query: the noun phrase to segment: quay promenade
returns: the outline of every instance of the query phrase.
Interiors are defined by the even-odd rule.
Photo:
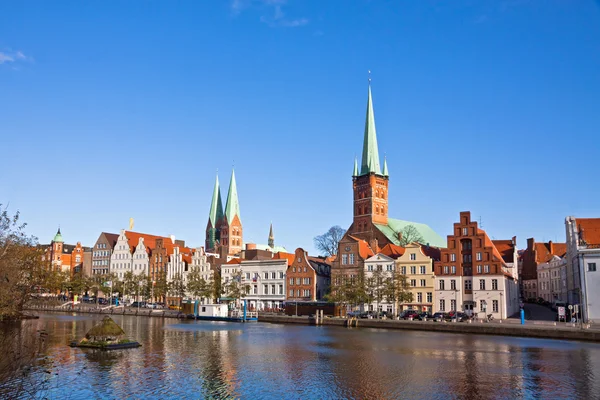
[[[126,315],[152,317],[175,318],[185,318],[185,314],[180,311],[165,309],[153,309],[118,306],[97,306],[85,304],[78,304],[73,306],[70,304],[66,303],[60,306],[39,304],[37,305],[30,305],[24,308],[26,311],[35,312],[51,312],[74,313],[99,314],[110,315]]]

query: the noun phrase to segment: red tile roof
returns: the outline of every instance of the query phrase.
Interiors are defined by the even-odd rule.
[[[514,244],[512,239],[507,240],[492,240],[492,242],[498,250],[501,255],[503,260],[507,263],[514,263]]]
[[[401,256],[405,253],[405,248],[390,243],[390,244],[385,245],[380,251],[380,253],[385,255],[391,258],[396,259]]]
[[[421,250],[423,254],[427,256],[436,261],[439,261],[441,258],[441,252],[440,248],[434,247],[433,246],[421,245]]]
[[[359,254],[363,259],[367,259],[375,254],[367,242],[361,239],[359,239],[351,235],[347,235],[356,241],[357,241],[358,245]]]
[[[290,253],[281,252],[277,252],[273,257],[273,259],[287,259],[288,265],[289,266],[291,266],[294,261],[295,257],[295,255]]]
[[[556,255],[560,257],[564,256],[566,253],[566,243],[555,243],[551,242],[545,243],[541,242],[535,242],[536,258],[536,263],[540,263],[545,262],[550,259],[552,255]]]
[[[241,263],[241,259],[239,258],[234,258],[232,259],[225,264],[239,264]]]
[[[497,258],[498,262],[499,261],[505,262],[502,256],[498,250],[485,231],[479,228],[477,228],[478,234],[483,235],[484,237],[484,243],[485,247],[490,247],[492,248],[493,256]]]
[[[600,245],[600,218],[576,218],[576,223],[578,231],[580,234],[582,239],[589,245]]]
[[[144,238],[144,244],[147,250],[155,247],[155,240],[161,238],[160,236],[151,235],[142,233],[129,231],[125,231],[125,234],[128,240],[128,243],[130,247],[130,251],[133,253],[136,247],[139,243],[139,239],[140,237]],[[170,238],[164,238],[162,239],[168,239],[170,242]]]

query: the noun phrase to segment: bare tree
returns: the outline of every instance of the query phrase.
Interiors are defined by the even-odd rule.
[[[418,230],[414,225],[407,225],[400,231],[398,235],[399,239],[399,245],[403,247],[411,243],[415,242],[425,244],[425,240],[421,234]]]
[[[346,231],[337,225],[332,227],[325,233],[321,235],[316,236],[313,240],[316,247],[322,253],[327,256],[332,256],[337,254],[338,248],[338,244],[344,235]]]

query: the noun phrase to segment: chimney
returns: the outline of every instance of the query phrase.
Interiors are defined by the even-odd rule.
[[[172,244],[175,244],[175,235],[170,235],[170,238],[172,242]]]
[[[534,238],[528,238],[527,241],[527,249],[533,250],[534,246]]]
[[[549,248],[550,254],[554,255],[552,254],[554,254],[554,249],[553,242],[551,241],[549,241]]]
[[[254,243],[246,243],[246,250],[256,250],[256,244]]]

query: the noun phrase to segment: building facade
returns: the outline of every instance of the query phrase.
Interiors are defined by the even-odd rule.
[[[73,245],[64,243],[63,237],[59,228],[51,243],[46,245],[42,245],[40,246],[46,250],[43,259],[50,270],[66,273],[72,276],[75,274],[84,274],[84,268],[85,252],[90,250],[90,248],[82,246],[80,241]]]
[[[287,268],[286,283],[287,287],[286,298],[289,301],[323,301],[329,290],[331,282],[331,267],[324,258],[314,257],[310,257],[304,249],[298,247],[294,254],[294,259]]]
[[[413,295],[413,301],[409,303],[402,303],[398,312],[408,309],[413,309],[432,313],[435,302],[435,285],[434,262],[440,260],[440,249],[415,243],[412,243],[406,246],[404,254],[396,259],[396,271],[406,276],[410,287],[410,291]]]
[[[566,243],[555,243],[551,241],[547,242],[536,242],[534,238],[527,238],[527,248],[521,253],[522,271],[521,279],[522,281],[522,297],[527,300],[531,301],[535,301],[540,297],[540,285],[538,281],[538,265],[549,260],[551,256],[555,255],[562,258],[566,252]]]
[[[600,322],[600,292],[596,289],[600,284],[600,273],[598,269],[600,265],[600,218],[577,218],[570,216],[565,219],[567,244],[566,261],[566,267],[568,298],[568,303],[582,305],[582,319],[587,322]]]
[[[97,275],[108,274],[110,271],[110,263],[113,250],[119,237],[118,234],[102,232],[93,247],[92,254],[92,275]]]
[[[518,312],[519,308],[518,282],[516,238],[511,239],[513,249],[510,264],[502,255],[496,246],[483,230],[477,226],[477,222],[471,220],[470,212],[461,212],[459,222],[454,224],[453,234],[448,236],[446,249],[441,249],[440,261],[434,262],[435,278],[436,283],[434,312],[462,311],[470,315],[477,314],[480,319],[490,314],[496,319],[505,319]]]

